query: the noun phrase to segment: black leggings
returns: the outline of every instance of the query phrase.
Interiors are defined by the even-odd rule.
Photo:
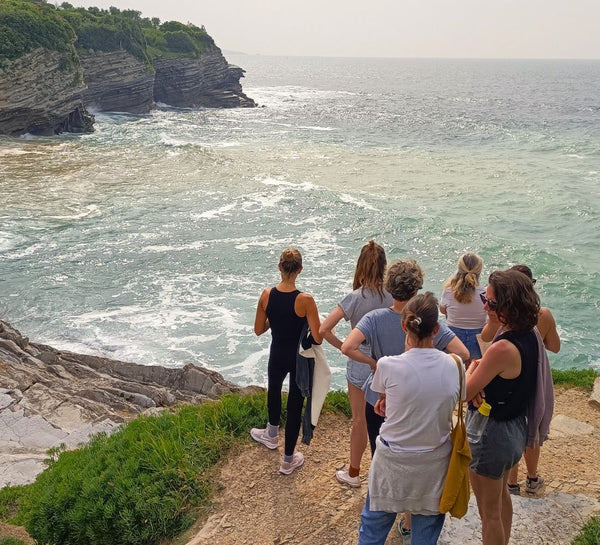
[[[267,403],[269,423],[274,426],[279,426],[281,414],[282,400],[282,384],[288,373],[290,377],[289,392],[287,400],[287,416],[285,430],[285,447],[284,451],[285,455],[289,456],[293,455],[300,430],[302,409],[304,400],[296,383],[296,373],[295,364],[290,370],[289,366],[281,365],[280,361],[276,363],[270,359],[268,366],[268,380]]]
[[[371,451],[371,455],[373,456],[375,452],[376,444],[376,439],[379,434],[380,428],[385,419],[375,413],[374,406],[367,402],[366,401],[365,414],[368,434]]]

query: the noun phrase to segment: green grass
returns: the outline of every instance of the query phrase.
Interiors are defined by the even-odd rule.
[[[352,415],[348,395],[346,392],[339,390],[335,391],[332,391],[328,393],[323,409],[323,410],[327,411],[338,412],[345,415],[350,419]]]
[[[2,537],[4,538],[0,538],[0,545],[24,545],[24,542],[16,538],[10,537]]]
[[[600,544],[600,518],[596,517],[592,517],[583,527],[580,534],[573,540],[572,545],[596,545]]]
[[[0,490],[0,519],[15,524],[24,525],[33,539],[39,544],[77,545],[83,543],[100,543],[104,545],[151,545],[180,534],[192,524],[198,512],[209,505],[215,465],[236,442],[248,441],[250,427],[262,427],[267,420],[266,393],[247,396],[227,395],[216,401],[193,407],[185,406],[157,417],[139,417],[110,436],[98,435],[79,450],[50,449],[46,469],[32,485],[17,487],[6,487]],[[324,409],[351,415],[346,392],[337,391],[328,394]]]
[[[570,368],[572,369],[560,370],[552,369],[552,375],[554,384],[569,387],[576,387],[591,391],[595,380],[599,374],[592,369],[582,369]]]
[[[0,520],[4,521],[11,524],[20,524],[21,521],[18,520],[18,516],[19,507],[28,492],[30,485],[26,486],[6,486],[0,489]]]

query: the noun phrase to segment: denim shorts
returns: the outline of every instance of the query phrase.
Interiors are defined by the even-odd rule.
[[[455,333],[456,335],[463,343],[469,351],[471,359],[480,359],[482,356],[480,348],[476,336],[478,334],[482,332],[482,328],[476,329],[468,329],[449,326],[449,329]]]
[[[470,469],[479,475],[494,479],[499,479],[503,477],[504,473],[518,463],[526,446],[527,430],[527,423],[524,415],[507,421],[500,421],[489,418],[480,441],[476,443],[470,443],[472,458]],[[468,409],[466,418],[467,423],[475,411]]]
[[[371,373],[371,369],[370,365],[352,360],[348,360],[347,364],[347,368],[346,377],[348,382],[353,385],[361,390],[365,382]]]

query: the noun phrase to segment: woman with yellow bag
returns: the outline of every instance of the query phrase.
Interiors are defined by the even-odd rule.
[[[398,512],[410,512],[412,516],[412,545],[435,545],[442,529],[445,517],[439,509],[452,448],[450,436],[453,410],[459,398],[460,385],[464,370],[461,360],[434,348],[434,337],[439,328],[437,300],[430,291],[412,298],[404,308],[402,315],[402,328],[406,334],[406,350],[402,355],[383,357],[378,360],[371,389],[381,394],[375,410],[387,418],[381,427],[369,473],[369,489],[365,505],[361,514],[361,526],[359,532],[359,545],[384,544]]]

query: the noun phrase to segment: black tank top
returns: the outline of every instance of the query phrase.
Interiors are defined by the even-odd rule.
[[[302,330],[307,321],[305,317],[301,317],[297,315],[294,309],[296,297],[301,293],[298,289],[292,292],[282,292],[273,287],[270,292],[266,310],[266,314],[268,318],[272,336],[273,344],[280,343],[292,343],[297,350],[298,344]]]
[[[529,403],[533,401],[535,394],[537,382],[538,342],[534,330],[526,332],[520,332],[508,331],[498,336],[494,342],[504,339],[515,345],[519,351],[521,358],[521,372],[519,376],[513,379],[505,379],[499,376],[494,377],[490,383],[485,387],[486,400],[492,407],[489,417],[499,420],[508,420],[525,414]]]

